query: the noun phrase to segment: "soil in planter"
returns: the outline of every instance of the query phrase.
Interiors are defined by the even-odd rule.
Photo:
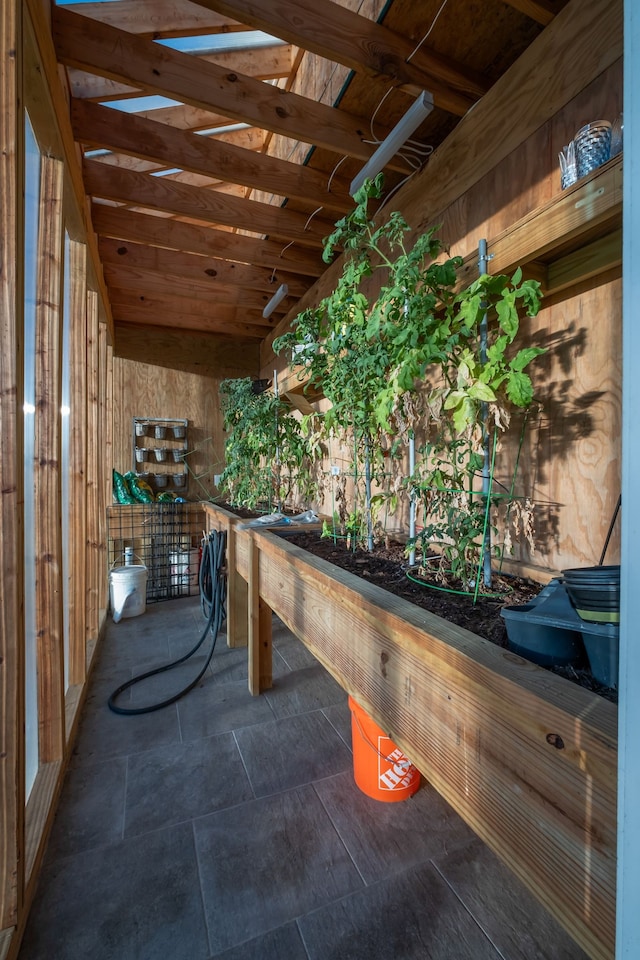
[[[402,545],[394,541],[376,547],[373,553],[358,549],[354,551],[347,548],[344,542],[319,537],[316,533],[287,533],[287,540],[332,563],[406,600],[478,635],[502,647],[507,647],[506,626],[499,612],[505,604],[525,604],[540,592],[542,585],[526,579],[497,574],[493,579],[493,587],[496,591],[496,598],[479,597],[473,603],[473,597],[434,589],[415,582],[407,577],[408,562]],[[604,687],[594,680],[586,662],[584,668],[568,666],[545,668],[616,703],[617,691]]]

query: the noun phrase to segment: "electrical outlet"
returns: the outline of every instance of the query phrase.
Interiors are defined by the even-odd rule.
[[[217,474],[219,475],[214,475],[213,479],[215,486],[219,486],[220,484],[221,479],[222,475]]]
[[[337,465],[331,465],[331,475],[334,476],[339,476],[340,472],[340,467]]]

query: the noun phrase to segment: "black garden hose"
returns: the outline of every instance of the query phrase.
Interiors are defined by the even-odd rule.
[[[209,666],[214,652],[217,635],[225,618],[226,580],[225,561],[226,533],[213,531],[202,542],[202,555],[199,573],[199,584],[202,610],[207,622],[203,632],[197,643],[188,653],[177,659],[148,671],[129,680],[117,688],[108,698],[108,706],[114,713],[124,715],[136,715],[148,713],[161,709],[177,701],[197,685]],[[199,650],[210,631],[212,638],[205,664],[195,678],[184,688],[177,693],[160,702],[139,708],[128,708],[117,706],[115,701],[125,690],[150,677],[167,671],[180,664],[185,662]]]

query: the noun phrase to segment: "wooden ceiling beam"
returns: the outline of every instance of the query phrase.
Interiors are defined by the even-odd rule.
[[[141,296],[154,298],[165,297],[171,300],[198,301],[207,305],[228,304],[237,308],[258,310],[260,314],[270,299],[269,293],[252,289],[246,290],[239,286],[219,285],[214,289],[203,282],[196,282],[190,279],[164,275],[160,273],[122,265],[105,264],[105,275],[110,297],[117,301],[118,292],[128,292]],[[268,321],[261,317],[265,325],[269,326]],[[279,313],[287,312],[282,308]]]
[[[270,0],[193,0],[199,5],[215,11],[242,18],[253,26],[357,72],[377,79],[384,78],[413,92],[428,90],[433,94],[435,105],[460,116],[486,92],[490,85],[487,78],[470,69],[423,46],[417,50],[414,42],[372,20],[329,0],[281,0],[277,4]]]
[[[171,301],[146,299],[137,301],[134,296],[122,292],[112,304],[114,322],[148,323],[153,326],[167,327],[179,330],[184,328],[253,339],[263,339],[270,330],[264,326],[236,319],[237,316],[244,317],[247,312],[226,306],[217,306],[215,310],[201,311],[190,301]]]
[[[73,7],[79,14],[132,33],[151,36],[158,38],[188,36],[204,33],[226,33],[248,30],[247,26],[235,20],[210,10],[200,9],[188,0],[120,0],[116,3],[90,2],[77,4]]]
[[[195,54],[189,55],[200,61],[214,62],[223,67],[241,72],[256,79],[264,81],[288,76],[291,70],[292,47],[286,43],[277,46],[251,50],[200,56]],[[103,102],[115,99],[124,99],[141,95],[141,90],[76,68],[68,68],[69,85],[73,96],[82,99],[91,99]]]
[[[77,140],[92,147],[101,147],[158,163],[285,197],[293,197],[307,202],[314,207],[322,206],[345,213],[353,209],[353,201],[349,195],[347,182],[339,179],[331,193],[327,189],[327,176],[306,166],[253,152],[231,144],[170,127],[152,120],[122,114],[109,107],[75,99],[71,103],[72,126]]]
[[[206,286],[214,297],[219,286],[234,285],[247,289],[264,291],[270,298],[281,283],[287,283],[290,297],[299,298],[305,293],[309,285],[294,275],[278,270],[275,276],[272,270],[255,267],[245,264],[150,246],[103,237],[99,239],[98,247],[102,264],[116,268],[122,266],[156,273],[168,278],[177,276],[189,280],[198,285]]]
[[[324,238],[331,232],[334,225],[316,218],[309,220],[307,215],[269,204],[227,196],[160,177],[124,170],[91,160],[85,160],[83,165],[85,186],[88,195],[142,207],[161,210],[207,222],[226,225],[252,233],[268,235],[314,248],[322,247]]]
[[[282,270],[301,276],[317,278],[327,269],[319,253],[303,248],[296,244],[292,246],[268,240],[262,240],[221,231],[205,226],[188,224],[173,219],[169,224],[166,218],[130,211],[120,208],[94,203],[91,208],[91,216],[94,229],[102,236],[212,257],[244,265],[250,264],[276,271]]]
[[[173,331],[165,327],[157,327],[131,322],[116,322],[114,326],[114,356],[220,379],[248,376],[259,376],[259,339],[251,340],[222,334],[202,333],[196,330]]]
[[[512,7],[531,19],[543,26],[547,26],[554,18],[566,3],[562,1],[559,3],[552,0],[503,0],[504,3]]]
[[[52,7],[52,31],[58,58],[64,64],[87,70],[142,89],[222,114],[235,120],[264,128],[290,138],[323,147],[339,154],[367,160],[376,149],[366,141],[368,125],[366,120],[240,74],[232,72],[140,37],[81,16],[64,7]],[[396,169],[411,172],[406,164],[395,158]]]

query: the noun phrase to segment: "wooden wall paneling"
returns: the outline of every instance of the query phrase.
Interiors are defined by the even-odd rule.
[[[614,278],[595,285],[590,283],[570,297],[550,304],[533,323],[533,339],[549,347],[549,353],[541,359],[534,387],[543,402],[533,458],[525,457],[525,469],[536,469],[530,481],[541,508],[540,525],[536,522],[541,552],[552,569],[597,564],[620,491],[621,379],[621,281]],[[617,563],[619,547],[619,523],[607,555],[607,562]]]
[[[37,299],[36,306],[36,394],[34,479],[36,524],[35,562],[38,692],[39,755],[42,763],[57,761],[64,755],[64,673],[62,633],[62,547],[60,517],[60,339],[61,333],[62,223],[63,164],[59,160],[42,155],[41,196],[39,216]]]
[[[186,461],[188,468],[188,485],[185,493],[184,488],[169,488],[175,493],[199,500],[207,499],[215,493],[214,476],[223,472],[224,444],[219,398],[219,380],[207,376],[172,370],[159,366],[131,361],[114,357],[114,433],[113,466],[118,472],[125,473],[133,468],[133,442],[132,433],[134,417],[184,419],[188,420]],[[153,463],[145,465],[145,470],[154,471]],[[158,463],[157,472],[163,473],[163,465]]]
[[[70,346],[71,388],[69,471],[69,568],[67,574],[69,581],[69,684],[83,684],[86,677],[86,631],[85,627],[86,607],[85,601],[86,569],[86,440],[86,383],[87,289],[87,253],[85,244],[72,240],[70,244],[70,312],[71,334]]]
[[[240,351],[235,340],[184,330],[178,332],[165,328],[140,324],[115,323],[115,355],[129,360],[148,363],[180,371],[218,378],[253,376],[258,376],[260,344],[256,341],[247,341]]]
[[[98,434],[101,440],[99,447],[99,477],[98,532],[99,554],[98,602],[101,620],[106,610],[108,598],[107,545],[106,509],[111,500],[112,463],[111,458],[112,450],[108,448],[106,441],[109,434],[107,427],[108,413],[108,401],[110,368],[109,357],[108,332],[106,324],[100,321],[98,331],[99,382],[98,415]]]
[[[2,455],[0,459],[0,525],[3,547],[0,560],[0,765],[0,955],[10,942],[23,904],[24,872],[24,804],[25,800],[24,745],[24,632],[22,610],[23,537],[22,526],[22,439],[17,427],[21,423],[22,369],[19,361],[18,344],[22,313],[22,299],[16,292],[23,289],[22,261],[23,229],[21,200],[23,189],[22,111],[21,72],[22,65],[20,4],[15,0],[8,0],[0,5],[0,100],[3,106],[0,115],[0,225],[2,240],[0,247],[0,422],[2,426]]]
[[[87,329],[86,352],[87,382],[87,427],[86,466],[87,498],[87,532],[86,555],[87,568],[86,591],[86,636],[87,650],[94,643],[98,634],[99,620],[99,563],[100,547],[99,540],[100,478],[99,471],[100,459],[99,448],[100,444],[99,429],[99,368],[98,293],[92,289],[87,292]]]

